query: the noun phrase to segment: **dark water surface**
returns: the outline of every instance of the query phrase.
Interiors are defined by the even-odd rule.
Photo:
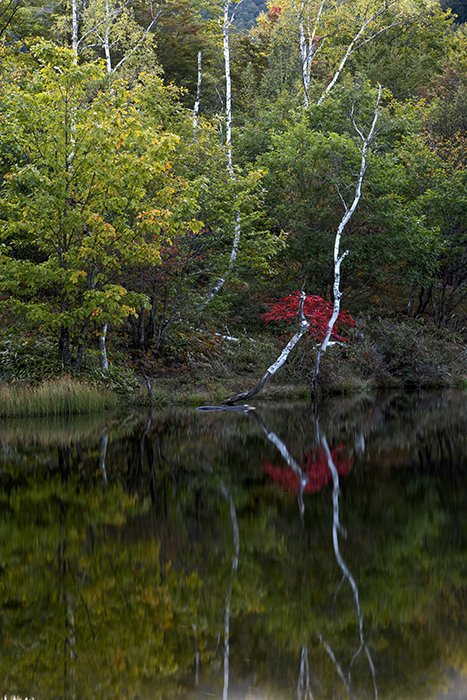
[[[341,399],[324,405],[317,430],[307,405],[266,406],[260,416],[225,412],[155,411],[152,416],[130,415],[57,421],[0,422],[0,695],[41,698],[294,698],[298,700],[354,698],[461,700],[467,698],[467,438],[466,393],[453,391],[418,395],[395,394],[363,399]]]

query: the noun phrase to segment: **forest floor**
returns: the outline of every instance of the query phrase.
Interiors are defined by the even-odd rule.
[[[414,321],[380,319],[367,323],[361,321],[347,344],[331,347],[323,357],[320,381],[321,392],[325,395],[370,392],[378,389],[403,387],[409,390],[447,386],[464,386],[467,379],[467,345],[461,336]],[[151,378],[153,401],[155,405],[219,403],[234,393],[251,388],[275,360],[290,337],[290,332],[281,337],[264,334],[253,338],[244,333],[233,338],[217,337],[207,334],[204,340],[198,336],[198,353],[190,356],[188,362],[173,365],[159,363],[146,369]],[[255,400],[290,400],[309,397],[317,341],[308,338],[297,347],[287,363]]]
[[[173,332],[161,357],[155,358],[149,353],[133,356],[128,363],[128,351],[125,347],[110,353],[111,364],[107,373],[99,369],[97,354],[84,373],[79,375],[57,374],[44,355],[44,342],[27,345],[23,359],[17,353],[11,363],[7,351],[0,352],[0,417],[38,415],[57,415],[101,412],[123,406],[142,406],[151,404],[155,409],[178,405],[195,406],[220,403],[236,392],[250,389],[273,363],[291,336],[290,330],[279,337],[266,332],[253,336],[244,331],[226,337],[209,331],[184,331]],[[369,393],[380,389],[403,388],[408,391],[447,386],[467,386],[467,345],[462,337],[426,324],[403,319],[380,319],[369,321],[360,319],[348,342],[328,349],[322,360],[320,386],[322,395]],[[317,343],[311,338],[305,338],[291,355],[287,363],[255,399],[255,403],[265,401],[288,401],[309,398]]]

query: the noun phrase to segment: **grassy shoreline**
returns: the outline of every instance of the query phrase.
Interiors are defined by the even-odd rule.
[[[57,374],[55,369],[46,359],[54,350],[46,345],[29,343],[15,350],[6,346],[0,358],[0,417],[31,416],[79,415],[152,405],[156,408],[218,404],[233,394],[252,387],[284,346],[285,339],[265,333],[252,338],[245,333],[227,340],[206,331],[186,338],[180,347],[173,346],[163,360],[147,354],[137,360],[116,355],[114,363],[104,373],[92,356],[86,370],[80,375]],[[467,350],[464,338],[423,324],[401,320],[381,319],[370,322],[361,319],[358,331],[344,347],[329,350],[323,357],[320,378],[320,388],[323,398],[334,395],[367,394],[389,389],[412,391],[456,386],[467,388]],[[294,351],[278,376],[273,378],[254,402],[306,400],[310,394],[310,379],[317,342],[308,337]],[[150,377],[151,395],[148,390],[144,377]]]
[[[182,406],[193,407],[203,405],[216,405],[240,388],[246,388],[252,383],[250,377],[232,377],[228,379],[187,381],[180,378],[153,378],[153,388],[151,397],[142,383],[136,392],[124,394],[111,389],[67,376],[63,376],[34,385],[0,384],[0,419],[13,418],[71,416],[112,412],[118,409],[152,406],[155,410]],[[429,380],[410,383],[394,379],[384,382],[376,382],[369,380],[360,381],[356,379],[351,383],[334,384],[324,387],[323,396],[371,394],[381,390],[396,389],[409,391],[437,389],[454,387],[467,389],[467,378],[457,377],[442,381]],[[255,399],[254,403],[307,400],[310,395],[309,383],[304,381],[287,383],[273,382]]]

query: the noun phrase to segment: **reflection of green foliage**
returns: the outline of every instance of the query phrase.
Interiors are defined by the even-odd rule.
[[[0,538],[3,568],[0,575],[2,653],[0,671],[10,692],[57,698],[74,687],[77,697],[186,697],[193,685],[195,653],[199,652],[202,687],[217,694],[222,686],[224,611],[231,584],[230,632],[232,680],[251,677],[267,697],[289,697],[285,689],[296,689],[298,660],[306,644],[317,699],[337,697],[345,690],[319,636],[329,644],[345,673],[360,642],[353,595],[337,564],[332,547],[332,506],[330,489],[306,497],[305,523],[300,523],[296,500],[266,479],[260,465],[278,457],[249,417],[175,412],[159,416],[110,436],[107,458],[108,486],[100,482],[98,440],[90,435],[87,443],[63,446],[58,451],[4,446],[0,454],[1,488]],[[448,394],[441,400],[434,396],[420,399],[419,412],[408,397],[394,397],[357,407],[354,400],[328,406],[321,425],[332,424],[329,435],[350,447],[358,426],[364,426],[366,449],[341,485],[340,510],[348,538],[340,537],[342,554],[359,587],[365,635],[373,656],[380,698],[428,698],[442,683],[442,665],[463,668],[465,643],[465,563],[461,533],[465,531],[465,465],[461,458],[463,409],[460,395]],[[312,447],[312,427],[307,410],[282,411],[272,408],[267,419],[298,459]],[[365,655],[361,653],[352,669],[352,687],[358,699],[372,693],[372,681]],[[233,546],[229,494],[235,505],[240,531],[239,571],[232,576]],[[71,629],[74,633],[76,658],[70,661]]]

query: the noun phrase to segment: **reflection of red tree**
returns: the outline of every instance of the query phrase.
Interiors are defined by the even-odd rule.
[[[333,305],[321,297],[316,295],[307,295],[303,309],[306,318],[310,324],[309,333],[318,340],[323,340],[327,329],[327,325],[331,317],[333,309]],[[271,304],[269,311],[262,314],[263,321],[268,322],[295,321],[298,315],[300,299],[300,291],[295,291],[290,295],[278,300]],[[337,328],[342,326],[353,327],[357,324],[348,311],[342,310],[339,315],[331,337],[341,342],[345,342],[347,338],[339,334]]]
[[[323,449],[318,449],[305,454],[303,463],[300,465],[305,477],[307,478],[307,484],[304,489],[304,493],[314,493],[319,491],[325,486],[332,481],[332,476],[327,464],[326,454]],[[263,468],[266,473],[276,482],[280,484],[286,489],[294,493],[298,493],[299,487],[299,476],[290,468],[285,468],[277,467],[271,464],[266,464]],[[335,465],[339,475],[344,476],[348,474],[352,467],[354,462],[354,458],[345,456],[342,452],[345,448],[345,445],[340,445],[330,451]]]

